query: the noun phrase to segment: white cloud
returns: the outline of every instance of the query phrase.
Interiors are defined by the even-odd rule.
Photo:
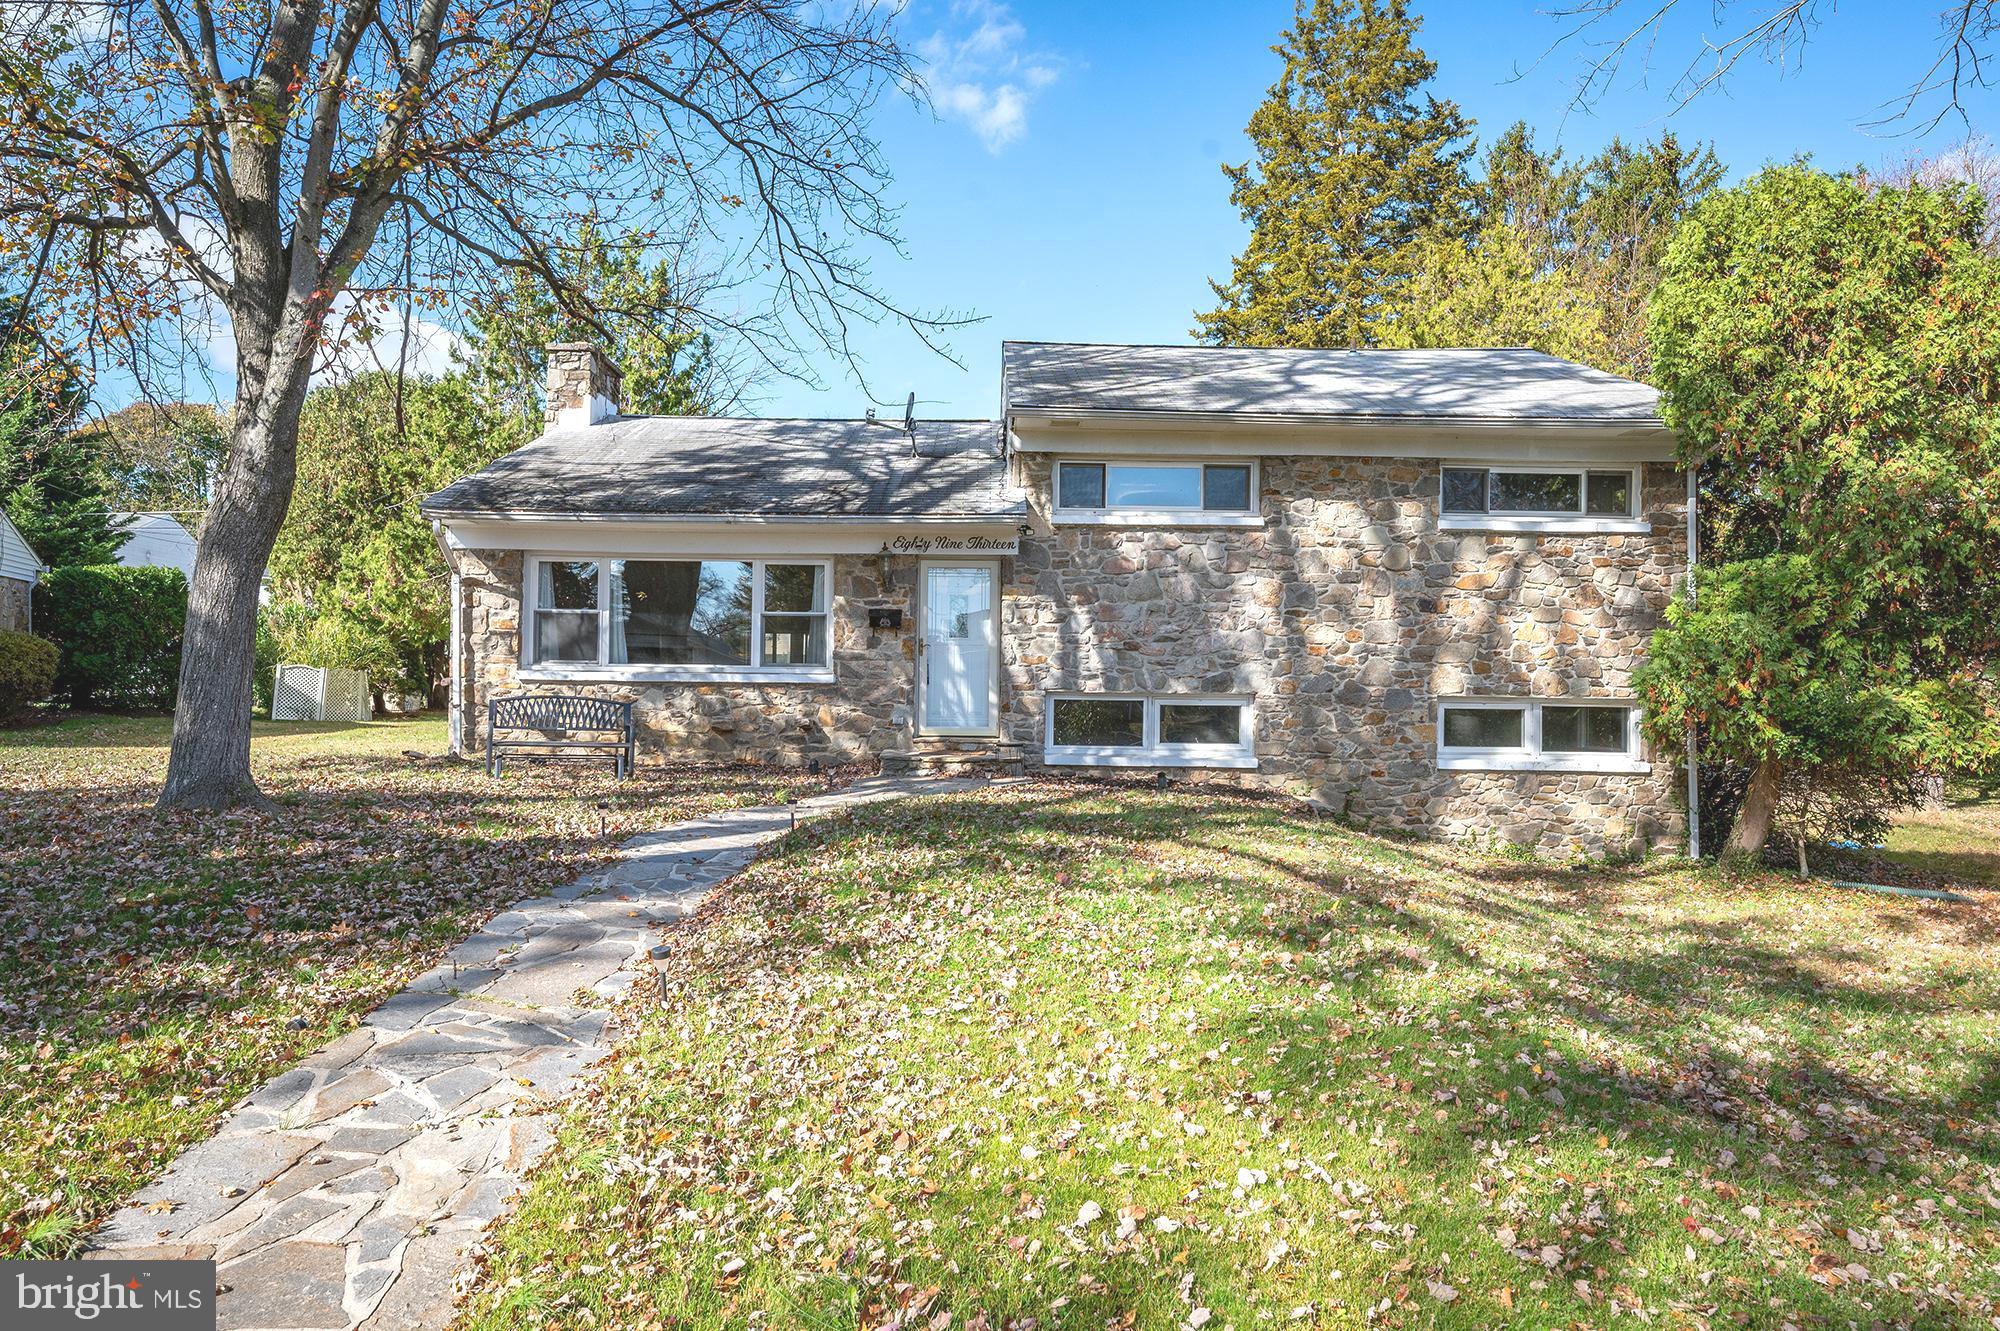
[[[1008,6],[998,0],[954,0],[949,25],[920,42],[916,50],[929,66],[927,81],[934,104],[944,117],[970,125],[990,152],[997,152],[1026,133],[1028,108],[1036,96],[1060,77],[1060,59],[1026,48],[1027,32]]]
[[[990,151],[997,151],[1020,136],[1026,128],[1026,99],[1020,89],[1010,84],[989,88],[973,83],[942,83],[932,91],[938,107],[947,117],[962,120],[972,127]]]
[[[450,328],[374,301],[362,302],[346,291],[336,297],[327,320],[328,329],[335,330],[339,340],[320,349],[312,377],[314,386],[345,381],[368,371],[401,369],[411,376],[439,378],[462,367],[467,349],[462,337]],[[229,322],[215,302],[207,306],[206,360],[216,373],[233,373],[237,350]]]
[[[399,366],[410,375],[434,378],[443,376],[464,365],[468,350],[463,339],[448,327],[374,303],[363,305],[345,293],[337,299],[328,325],[344,320],[352,310],[358,316],[346,323],[350,335],[323,353],[315,379],[320,382],[336,382],[373,370],[396,370]]]
[[[178,311],[149,331],[148,343],[154,355],[140,368],[123,364],[115,348],[107,348],[100,371],[115,388],[100,404],[107,411],[126,404],[135,393],[162,398],[227,402],[234,392],[237,349],[230,320],[223,304],[178,266],[168,264],[166,241],[150,230],[137,233],[127,243],[143,277],[172,282],[180,297]],[[400,370],[413,377],[438,378],[463,368],[470,353],[464,337],[452,327],[407,311],[401,302],[343,292],[336,296],[326,320],[329,339],[316,354],[311,380],[313,387],[345,381],[365,372]],[[177,228],[202,261],[227,281],[233,272],[232,256],[220,228],[199,215],[181,214],[175,218]]]
[[[316,384],[339,382],[371,370],[401,368],[410,374],[437,378],[461,366],[466,348],[462,337],[446,326],[407,313],[400,306],[380,299],[363,300],[350,291],[337,295],[325,323],[336,340],[319,351],[312,381]],[[234,376],[236,347],[230,322],[220,302],[204,289],[183,277],[182,332],[188,336],[207,376]],[[232,257],[220,229],[203,217],[185,214],[176,217],[178,229],[206,264],[227,280],[233,271]],[[154,232],[144,232],[134,241],[151,271],[166,272],[166,245]]]

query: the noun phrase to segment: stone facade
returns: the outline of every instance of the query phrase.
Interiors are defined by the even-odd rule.
[[[1033,515],[1018,557],[1000,560],[1000,736],[1038,765],[1049,691],[1248,695],[1255,700],[1257,769],[1242,771],[1175,769],[1174,778],[1328,794],[1366,822],[1449,836],[1495,837],[1549,851],[1611,852],[1680,840],[1683,824],[1671,755],[1646,774],[1440,771],[1435,758],[1437,700],[1454,696],[1622,698],[1686,560],[1683,477],[1667,465],[1645,467],[1641,500],[1650,535],[1505,534],[1438,530],[1436,460],[1272,457],[1261,462],[1262,526],[1221,528],[1052,525],[1048,459],[1025,453],[1015,463]],[[913,733],[916,558],[845,555],[834,560],[834,685],[585,684],[578,691],[638,699],[643,753],[785,761],[866,759],[908,746]],[[466,749],[479,749],[487,695],[519,688],[521,556],[513,551],[462,554]],[[901,630],[870,630],[869,608],[903,609]]]
[[[516,551],[459,551],[463,645],[462,747],[468,752],[483,751],[487,699],[497,694],[544,689],[634,700],[641,758],[749,759],[792,764],[859,761],[906,746],[911,733],[914,656],[913,606],[917,561],[911,557],[845,556],[834,559],[831,624],[835,685],[776,683],[767,685],[603,682],[524,683],[520,677],[523,555]],[[903,609],[905,627],[897,632],[869,628],[869,610]]]
[[[1020,463],[1037,535],[1025,543],[1004,601],[1003,645],[1013,738],[1038,751],[1043,733],[1042,694],[1067,691],[1252,695],[1256,703],[1258,769],[1174,775],[1329,794],[1367,821],[1448,835],[1490,835],[1556,852],[1570,847],[1598,853],[1682,835],[1669,766],[1656,763],[1651,775],[1440,771],[1435,760],[1437,700],[1457,694],[1605,698],[1629,696],[1632,674],[1685,561],[1683,479],[1669,467],[1647,466],[1641,496],[1651,535],[1522,535],[1438,530],[1438,462],[1413,459],[1265,458],[1261,468],[1263,527],[1164,529],[1051,524],[1049,460],[1025,454]]]
[[[32,586],[24,580],[12,578],[0,577],[0,630],[27,631],[31,621],[30,611]]]

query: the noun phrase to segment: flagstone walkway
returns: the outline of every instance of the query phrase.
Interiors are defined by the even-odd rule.
[[[217,1260],[221,1331],[438,1328],[447,1322],[467,1250],[500,1214],[551,1141],[560,1104],[613,1043],[608,1002],[648,970],[657,927],[689,915],[710,889],[737,872],[794,822],[861,803],[975,787],[978,781],[876,778],[794,805],[728,811],[633,838],[612,866],[504,911],[344,1036],[261,1087],[230,1114],[214,1137],[189,1149],[99,1229],[90,1256]]]

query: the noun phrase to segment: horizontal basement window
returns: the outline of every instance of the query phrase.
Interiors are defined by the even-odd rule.
[[[1257,469],[1254,463],[1131,462],[1061,460],[1055,467],[1055,509],[1057,517],[1077,521],[1113,521],[1151,518],[1163,520],[1253,520],[1256,513]]]
[[[1225,767],[1255,768],[1253,707],[1248,699],[1226,697],[1071,695],[1050,695],[1046,709],[1045,762],[1058,765]]]
[[[1464,770],[1520,770],[1638,772],[1650,770],[1640,755],[1637,708],[1627,703],[1563,700],[1465,699],[1442,701],[1439,706],[1437,755],[1440,768]]]
[[[1635,468],[1473,467],[1443,467],[1441,475],[1440,508],[1442,526],[1569,530],[1644,530],[1639,516],[1639,473]]]

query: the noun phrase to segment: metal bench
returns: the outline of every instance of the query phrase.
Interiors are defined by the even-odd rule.
[[[539,694],[492,697],[488,704],[487,761],[489,778],[499,777],[506,757],[546,758],[611,757],[619,780],[631,774],[635,755],[634,702],[575,695]]]

